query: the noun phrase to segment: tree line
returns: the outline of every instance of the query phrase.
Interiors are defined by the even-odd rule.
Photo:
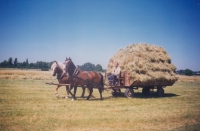
[[[190,69],[184,69],[186,70],[180,69],[182,70],[177,70],[176,72],[177,74],[190,76],[195,75],[200,75],[200,71],[193,71]]]
[[[50,62],[37,61],[36,63],[29,63],[28,59],[25,60],[27,61],[19,62],[17,58],[16,57],[13,61],[13,59],[11,56],[8,60],[4,60],[4,61],[0,63],[0,68],[12,68],[27,69],[41,69],[43,71],[48,71],[51,67],[51,66],[54,61]],[[105,71],[101,68],[103,67],[99,64],[95,65],[89,62],[86,63],[82,65],[78,65],[78,66],[81,70],[92,71]]]
[[[50,62],[37,61],[36,63],[29,63],[28,59],[25,60],[27,61],[19,62],[17,58],[16,57],[13,61],[13,59],[11,56],[8,60],[4,60],[4,61],[0,63],[0,68],[11,68],[28,69],[41,69],[43,71],[48,71],[51,67],[51,66],[54,61]],[[78,65],[78,66],[81,70],[90,71],[105,71],[100,64],[98,64],[96,65],[89,62],[86,63],[82,65]],[[187,76],[196,75],[200,75],[200,71],[193,71],[189,69],[182,70],[181,68],[181,70],[177,70],[176,73],[182,75],[189,75]]]
[[[88,62],[80,66],[79,64],[78,66],[81,70],[90,71],[105,71],[101,68],[103,67],[99,64],[95,65],[89,62]]]
[[[25,60],[27,61],[19,62],[17,58],[16,57],[13,61],[13,59],[11,56],[8,60],[4,60],[4,61],[0,63],[0,68],[13,68],[28,69],[38,69],[45,70],[49,70],[52,63],[53,62],[48,62],[38,61],[35,63],[29,63],[28,59]]]

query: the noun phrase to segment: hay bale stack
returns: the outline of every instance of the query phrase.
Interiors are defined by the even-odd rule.
[[[114,55],[109,61],[108,68],[107,72],[111,72],[113,68],[115,60],[117,63],[118,61],[120,68],[121,66],[121,71],[126,71],[130,72],[130,81],[131,83],[135,82],[146,83],[152,83],[156,81],[168,81],[175,82],[178,78],[174,72],[176,68],[171,62],[171,58],[163,48],[158,46],[147,44],[133,44],[128,46],[124,49],[121,49],[117,52]]]

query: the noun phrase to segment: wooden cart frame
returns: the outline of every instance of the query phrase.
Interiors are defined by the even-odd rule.
[[[126,72],[121,72],[119,78],[117,78],[117,84],[114,86],[106,86],[106,88],[111,89],[112,89],[112,94],[113,96],[117,96],[121,93],[121,89],[124,88],[125,88],[125,90],[124,94],[127,98],[131,98],[134,97],[134,89],[142,88],[142,94],[147,95],[149,95],[151,89],[157,89],[157,93],[158,97],[163,97],[164,95],[164,89],[167,86],[171,86],[173,85],[175,81],[170,81],[162,80],[150,82],[143,83],[145,82],[140,82],[136,81],[132,83],[130,81],[130,73],[125,71]],[[105,73],[105,80],[107,75]]]

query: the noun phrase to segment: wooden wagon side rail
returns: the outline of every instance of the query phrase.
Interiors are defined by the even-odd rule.
[[[52,85],[65,86],[71,86],[71,84],[59,84],[51,82],[48,82],[44,84]],[[82,86],[84,85],[78,85],[78,87],[83,87],[87,88],[87,86],[86,85]],[[97,88],[99,87],[95,87],[93,88]]]
[[[51,82],[46,82],[45,84],[49,85],[53,85],[66,86],[70,86],[72,84],[59,84]],[[106,90],[113,89],[114,86],[111,86],[107,85],[103,88]],[[120,86],[118,87],[114,87],[117,88],[126,88],[124,86]],[[86,87],[88,86],[84,85],[85,88],[88,88]],[[95,87],[93,88],[97,88],[99,87]],[[79,86],[80,86],[80,85],[79,84]]]
[[[53,85],[66,86],[70,86],[72,84],[58,84],[51,82],[50,82],[45,83],[49,85]]]

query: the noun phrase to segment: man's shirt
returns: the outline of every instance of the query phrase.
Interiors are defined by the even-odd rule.
[[[115,66],[112,72],[112,74],[116,75],[117,76],[121,75],[120,74],[121,69],[118,65],[117,69]]]

